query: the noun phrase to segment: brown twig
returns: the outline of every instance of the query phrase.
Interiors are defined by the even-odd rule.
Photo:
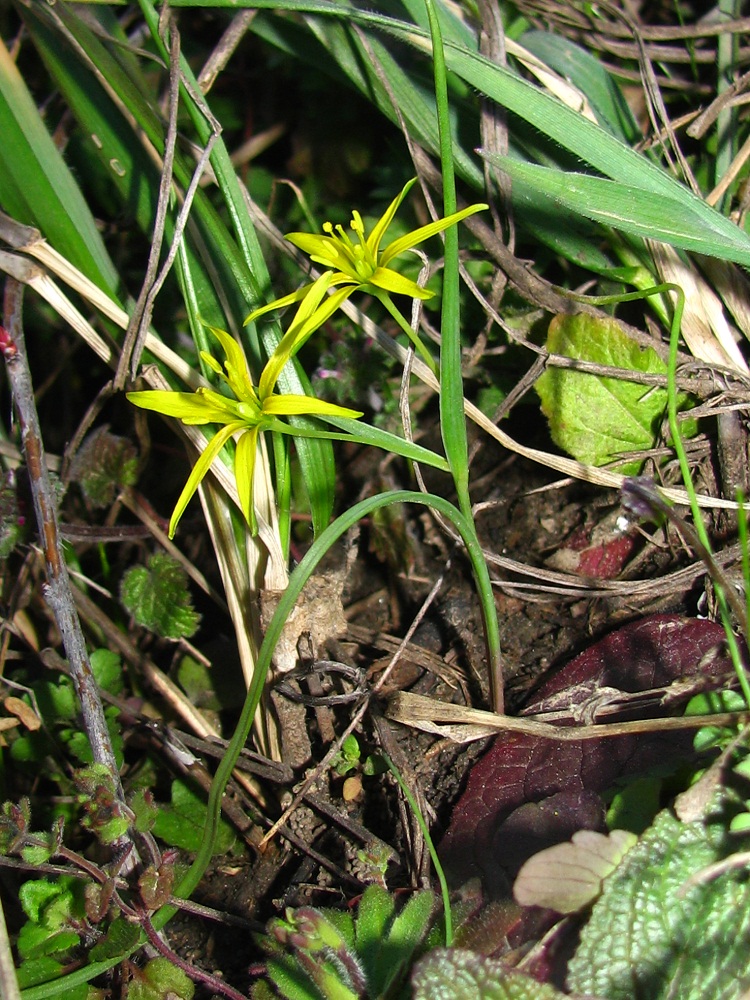
[[[177,133],[177,120],[179,101],[179,36],[176,28],[171,24],[169,100],[169,118],[164,143],[164,158],[152,241],[144,283],[124,339],[121,353],[113,383],[115,390],[123,389],[128,377],[135,378],[139,365],[151,316],[157,283],[157,276],[172,185],[174,156]]]
[[[3,321],[5,326],[0,337],[0,350],[4,357],[21,431],[21,435],[40,539],[46,561],[47,577],[44,594],[58,625],[69,664],[71,677],[81,706],[84,729],[90,743],[94,761],[105,766],[112,776],[118,811],[121,816],[129,815],[97,685],[93,675],[73,597],[59,533],[54,495],[47,468],[22,327],[22,309],[23,285],[12,278],[6,278]],[[120,852],[133,844],[127,834],[114,844]]]
[[[746,711],[709,715],[655,718],[611,723],[575,726],[557,725],[541,721],[537,718],[501,716],[491,712],[439,701],[408,692],[399,692],[389,700],[385,715],[389,719],[442,736],[455,739],[458,734],[454,727],[471,728],[475,730],[471,737],[461,733],[461,742],[503,732],[514,732],[542,739],[571,742],[653,732],[693,730],[706,726],[726,726],[746,723],[749,715]]]

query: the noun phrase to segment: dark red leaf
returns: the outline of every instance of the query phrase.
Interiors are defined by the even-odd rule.
[[[503,734],[495,739],[486,754],[471,770],[466,790],[456,806],[440,854],[454,885],[479,876],[489,898],[505,897],[522,862],[538,850],[566,840],[578,829],[604,829],[604,805],[599,795],[625,776],[634,776],[692,753],[692,735],[688,733],[612,737],[578,742],[550,741],[520,734]],[[617,702],[617,694],[665,687],[682,678],[723,677],[733,670],[724,645],[724,630],[713,622],[657,614],[621,628],[589,648],[540,685],[524,710],[533,713],[571,708],[573,712],[593,706],[604,689],[610,689],[606,700]],[[640,703],[636,715],[643,718],[650,710]],[[650,714],[659,708],[659,699],[654,699]]]

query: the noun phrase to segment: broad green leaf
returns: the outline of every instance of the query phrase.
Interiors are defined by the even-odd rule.
[[[139,928],[122,917],[116,917],[107,929],[105,937],[97,942],[92,948],[89,955],[91,961],[95,962],[104,961],[111,958],[117,958],[127,953],[136,945],[139,939]]]
[[[549,367],[537,381],[536,387],[555,442],[581,462],[598,466],[614,461],[620,453],[651,448],[666,410],[666,389],[560,368]],[[550,324],[546,346],[550,353],[639,372],[666,374],[666,365],[651,348],[643,349],[626,335],[616,320],[579,314],[555,317]],[[626,475],[637,474],[642,463],[631,461],[619,464],[616,469]]]
[[[616,792],[606,814],[607,827],[629,830],[636,834],[640,834],[650,826],[659,811],[664,800],[665,790],[665,777],[655,774],[627,781],[621,791]]]
[[[750,986],[750,969],[746,960],[750,943],[750,888],[744,868],[731,870],[712,878],[689,879],[725,856],[730,847],[723,824],[682,823],[665,809],[605,883],[603,892],[583,930],[580,945],[568,968],[568,986],[572,991],[615,1000],[665,1000],[678,997],[682,1000],[740,1000]]]
[[[20,957],[33,959],[48,956],[65,956],[80,944],[81,936],[72,930],[62,929],[54,931],[42,926],[26,923],[20,930],[17,941],[17,947]]]
[[[500,962],[471,951],[454,949],[434,949],[416,965],[412,976],[413,1000],[563,1000],[564,995],[552,986],[538,982],[518,972],[509,970],[507,966]]]
[[[684,188],[677,187],[672,193],[654,192],[638,186],[591,175],[561,171],[482,151],[486,159],[508,173],[512,178],[548,201],[550,225],[558,204],[585,217],[638,237],[657,240],[681,248],[750,265],[750,239],[739,228]]]

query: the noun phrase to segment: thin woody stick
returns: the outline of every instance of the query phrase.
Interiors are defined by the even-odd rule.
[[[6,329],[0,328],[0,351],[3,355],[21,430],[23,450],[27,466],[39,534],[46,562],[47,582],[43,589],[60,631],[74,686],[81,706],[84,728],[90,743],[94,761],[105,766],[111,775],[120,815],[129,815],[100,697],[92,671],[83,635],[73,599],[67,567],[63,556],[53,492],[47,469],[22,328],[22,301],[24,285],[8,276],[5,287],[3,318]],[[121,851],[132,845],[129,836],[125,835],[114,844]],[[123,866],[131,869],[133,858]]]

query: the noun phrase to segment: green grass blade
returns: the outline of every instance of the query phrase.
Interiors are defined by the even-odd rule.
[[[650,191],[604,178],[555,170],[491,153],[483,153],[486,159],[507,172],[534,195],[546,198],[550,213],[550,226],[559,205],[593,220],[636,236],[658,240],[681,248],[750,265],[750,238],[728,220],[699,199],[689,196],[687,189],[679,189],[680,198]]]
[[[0,41],[0,132],[3,138],[0,144],[0,204],[5,212],[20,221],[38,228],[56,250],[66,257],[103,290],[114,296],[118,287],[118,278],[91,213],[71,172],[51,138],[24,81],[4,44]]]
[[[413,442],[408,441],[385,430],[352,418],[319,416],[318,419],[341,429],[341,434],[330,434],[333,439],[350,441],[397,454],[413,462],[424,464],[444,472],[449,472],[450,468],[446,459],[436,453]],[[311,433],[320,433],[319,428],[311,430]]]
[[[704,219],[715,245],[713,255],[728,259],[745,261],[749,242],[744,233],[695,195],[663,169],[602,128],[508,68],[493,63],[465,44],[446,41],[445,54],[447,66],[472,88],[532,125],[546,136],[605,176],[641,191],[664,196],[669,202],[679,201],[690,208],[697,219]],[[212,0],[211,7],[247,7],[303,11],[351,21],[392,34],[422,52],[431,54],[431,43],[427,32],[418,27],[388,16],[360,10],[328,0]],[[191,0],[173,0],[173,6],[198,6]],[[466,179],[478,185],[478,171],[471,170]],[[436,148],[435,133],[430,148]]]
[[[456,489],[460,509],[471,521],[471,505],[468,487],[468,443],[465,417],[463,411],[463,390],[461,346],[458,234],[455,226],[451,226],[444,234],[445,241],[441,322],[440,380],[440,423],[444,446]],[[424,0],[433,43],[434,61],[434,80],[443,189],[443,214],[447,217],[456,211],[456,193],[446,71],[439,16],[433,0]]]
[[[360,501],[340,516],[320,534],[293,572],[266,631],[253,678],[235,731],[218,766],[210,791],[203,841],[193,863],[174,891],[176,896],[188,898],[198,885],[212,858],[224,791],[241,752],[245,746],[264,687],[273,652],[288,618],[292,613],[303,587],[321,560],[335,542],[351,527],[364,517],[385,506],[400,503],[415,503],[432,507],[449,520],[463,538],[473,567],[488,632],[496,625],[492,585],[485,561],[474,533],[473,523],[467,520],[456,507],[441,497],[404,490],[394,490]],[[165,907],[154,917],[154,927],[162,927],[174,912],[174,907]]]

